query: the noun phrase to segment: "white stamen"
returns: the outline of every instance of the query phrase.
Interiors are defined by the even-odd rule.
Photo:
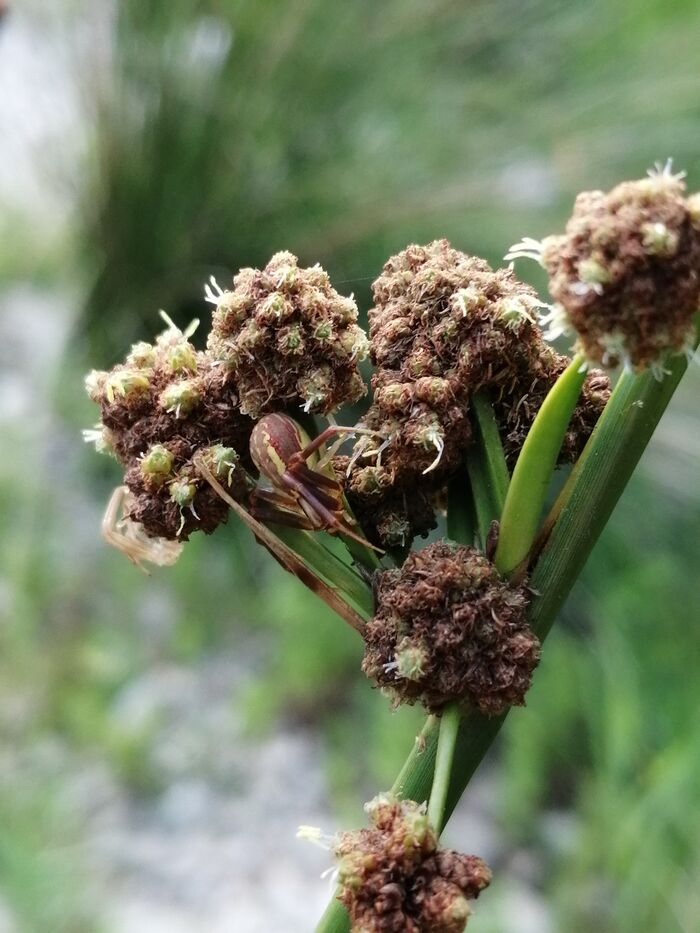
[[[437,455],[433,462],[423,471],[423,476],[436,468],[440,463],[444,450],[444,440],[437,430],[434,430],[430,432],[428,439],[437,449]]]
[[[572,329],[568,317],[565,310],[561,305],[556,304],[548,307],[550,308],[549,314],[540,316],[540,325],[547,328],[543,335],[547,341],[553,341],[564,335],[568,335],[572,333]]]
[[[655,162],[653,168],[647,171],[647,175],[653,179],[660,179],[671,180],[675,182],[680,182],[686,177],[687,173],[683,171],[677,173],[673,173],[673,160],[670,156],[664,164],[660,161]]]
[[[218,306],[222,297],[224,296],[225,292],[219,285],[212,274],[209,279],[209,283],[205,283],[204,290],[205,300],[217,306]]]
[[[508,262],[523,258],[530,259],[541,265],[543,264],[543,242],[530,237],[524,237],[521,241],[512,245],[504,257],[504,260]]]
[[[300,825],[297,830],[296,837],[302,840],[313,844],[326,851],[331,851],[335,840],[333,836],[322,832],[321,828],[305,825]]]

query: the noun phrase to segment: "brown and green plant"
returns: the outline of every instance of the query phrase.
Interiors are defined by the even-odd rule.
[[[429,716],[390,793],[369,810],[375,828],[340,834],[331,847],[339,861],[339,892],[319,924],[318,933],[432,930],[459,933],[470,918],[467,901],[488,884],[490,874],[479,858],[443,851],[437,844],[445,823],[512,706],[523,704],[548,631],[639,460],[699,341],[693,198],[682,199],[679,178],[665,169],[647,180],[579,199],[566,237],[521,243],[509,256],[536,255],[552,275],[550,287],[579,333],[575,356],[569,360],[548,348],[536,319],[544,303],[508,269],[499,271],[440,240],[423,247],[413,245],[388,261],[374,285],[369,337],[374,400],[356,425],[319,428],[309,413],[331,414],[341,402],[357,400],[365,391],[356,366],[367,345],[353,301],[336,294],[321,267],[300,270],[292,254],[278,253],[263,270],[241,270],[231,292],[207,290],[216,308],[207,350],[197,352],[173,326],[154,345],[136,344],[123,365],[88,377],[88,395],[101,406],[102,422],[89,437],[102,451],[114,451],[125,470],[127,508],[114,524],[143,544],[151,536],[156,561],[165,540],[185,540],[193,530],[212,531],[231,509],[275,558],[360,633],[365,643],[364,672],[397,702],[422,702]],[[543,518],[554,472],[565,461],[574,467],[548,514]],[[590,360],[606,365],[628,362],[611,395],[605,374],[587,371]],[[443,539],[412,550],[416,536],[430,531],[436,515],[444,516]],[[595,338],[607,352],[594,352],[586,333],[623,333],[625,345]],[[345,556],[326,545],[329,532],[342,538]],[[585,289],[562,285],[571,266]],[[351,433],[360,435],[349,456],[338,452]],[[612,263],[603,275],[600,249]]]

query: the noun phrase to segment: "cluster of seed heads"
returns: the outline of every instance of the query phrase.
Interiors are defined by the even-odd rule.
[[[551,236],[540,242],[531,239],[515,246],[507,258],[527,257],[537,259],[550,275],[550,291],[557,304],[545,321],[550,324],[549,335],[553,338],[565,333],[575,335],[577,347],[589,361],[609,367],[621,364],[638,371],[650,368],[659,376],[663,375],[664,359],[670,353],[690,352],[696,339],[693,318],[700,304],[700,194],[686,197],[683,174],[673,174],[669,162],[644,179],[622,183],[609,192],[591,191],[578,195],[564,235]]]
[[[369,313],[371,358],[376,367],[372,380],[375,399],[361,422],[385,440],[382,444],[362,438],[350,467],[345,490],[359,515],[380,516],[384,527],[371,520],[367,533],[381,544],[395,547],[397,537],[408,542],[434,525],[421,501],[415,520],[404,504],[412,501],[420,489],[424,499],[444,485],[446,478],[462,466],[472,438],[471,401],[476,391],[489,391],[510,465],[514,461],[542,401],[569,361],[546,345],[535,319],[543,306],[532,289],[507,270],[494,270],[483,260],[453,249],[445,239],[424,246],[412,245],[388,260],[373,287],[375,305]],[[562,451],[562,460],[576,459],[608,398],[607,378],[598,373],[587,382]]]
[[[255,419],[268,412],[296,409],[301,405],[307,411],[329,414],[342,404],[356,401],[367,391],[357,366],[367,355],[367,337],[357,323],[357,307],[352,297],[344,297],[333,288],[326,272],[319,265],[299,269],[297,258],[287,251],[275,254],[263,270],[245,268],[234,278],[232,291],[224,291],[213,282],[207,293],[215,308],[208,346],[212,355],[223,363],[231,373],[239,395],[241,410]]]
[[[469,903],[491,882],[491,871],[482,859],[439,847],[437,835],[429,823],[424,805],[386,795],[381,795],[365,806],[373,827],[353,832],[340,833],[333,842],[332,850],[336,860],[340,899],[348,911],[353,933],[463,933],[471,912]]]
[[[363,671],[399,703],[420,701],[430,711],[439,711],[447,704],[457,700],[488,714],[499,714],[512,705],[522,705],[540,656],[540,644],[527,622],[528,588],[502,580],[494,565],[478,550],[439,541],[411,554],[400,569],[379,572],[376,584],[376,613],[366,627]]]
[[[242,495],[247,487],[247,477],[241,463],[241,452],[246,460],[252,422],[240,412],[236,396],[223,371],[205,354],[197,351],[185,334],[167,319],[168,326],[153,344],[141,342],[134,345],[124,361],[108,372],[92,371],[86,379],[87,394],[101,407],[101,422],[86,436],[102,451],[112,453],[125,468],[125,481],[130,490],[129,517],[153,537],[186,540],[193,530],[213,531],[227,516],[227,507],[201,478],[193,461],[199,453],[216,477],[235,495]]]

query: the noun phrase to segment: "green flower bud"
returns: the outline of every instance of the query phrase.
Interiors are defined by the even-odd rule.
[[[231,447],[227,447],[222,444],[218,444],[210,448],[206,453],[206,460],[216,478],[230,485],[233,473],[240,464],[240,459],[236,451]]]
[[[353,360],[361,361],[365,359],[369,351],[369,342],[367,337],[360,327],[350,327],[340,337],[336,344],[337,352],[342,356],[349,355]]]
[[[402,414],[406,412],[410,406],[413,398],[414,389],[412,384],[395,382],[383,386],[376,391],[375,398],[377,405],[384,411],[394,414]]]
[[[239,354],[254,354],[255,350],[263,344],[265,340],[265,332],[254,320],[250,320],[245,324],[236,340],[235,345]]]
[[[300,329],[298,325],[294,324],[280,330],[277,339],[277,344],[280,352],[284,354],[297,355],[303,354],[305,347],[305,343]]]
[[[411,808],[405,807],[402,821],[405,829],[404,845],[406,849],[422,848],[425,844],[427,848],[435,848],[435,839],[432,834],[427,814],[422,808]]]
[[[452,392],[449,380],[439,377],[422,377],[415,382],[415,396],[420,400],[425,402],[434,407],[443,407],[449,402]]]
[[[126,364],[138,369],[150,369],[155,366],[157,355],[155,347],[151,344],[144,341],[134,343],[126,359]]]
[[[155,483],[162,484],[171,472],[174,460],[173,454],[163,445],[158,444],[151,447],[141,461],[141,471],[144,477]]]
[[[365,857],[361,851],[355,850],[342,855],[337,862],[337,879],[340,886],[348,888],[352,890],[359,890],[363,883],[366,874]]]
[[[673,256],[677,251],[679,240],[677,233],[670,231],[665,224],[657,222],[658,223],[647,223],[642,226],[642,244],[645,248],[647,252],[653,255],[667,258]]]
[[[456,312],[463,317],[467,317],[471,313],[476,311],[486,303],[486,299],[483,293],[474,285],[470,285],[465,288],[458,289],[455,293],[451,301],[451,305]]]
[[[286,299],[284,295],[279,292],[273,292],[258,304],[255,313],[255,318],[258,323],[263,326],[272,326],[288,318],[294,312],[294,307],[291,302]]]
[[[174,413],[176,418],[185,417],[195,408],[201,398],[200,393],[195,383],[191,379],[169,384],[160,395],[160,406],[170,413]]]
[[[530,308],[523,298],[516,296],[510,296],[501,300],[497,306],[497,310],[501,317],[510,328],[517,329],[524,320],[533,323],[534,319]]]
[[[170,498],[181,508],[189,507],[194,500],[197,490],[195,483],[185,479],[177,479],[169,485]]]
[[[322,343],[328,341],[331,337],[333,332],[332,325],[329,321],[323,321],[315,328],[314,335],[315,339]]]
[[[146,393],[150,387],[150,381],[147,374],[137,370],[124,369],[114,371],[109,374],[104,384],[104,394],[110,404],[114,403],[116,397],[125,399]]]
[[[450,929],[455,929],[465,928],[472,912],[467,899],[456,889],[455,898],[445,907],[444,914],[445,924]]]
[[[429,655],[424,646],[412,643],[409,638],[404,638],[397,646],[395,661],[396,661],[396,675],[414,681],[419,681],[425,676],[425,668]]]
[[[174,373],[178,373],[183,371],[196,372],[197,368],[197,355],[193,346],[188,341],[181,341],[169,347],[166,354],[166,364],[169,370]]]
[[[324,364],[313,370],[307,375],[300,378],[297,383],[297,390],[301,397],[305,399],[305,411],[311,411],[324,403],[333,386],[333,375],[330,367]]]
[[[601,289],[604,285],[609,283],[610,277],[608,270],[596,259],[590,257],[580,262],[578,268],[578,275],[581,282],[597,290]]]

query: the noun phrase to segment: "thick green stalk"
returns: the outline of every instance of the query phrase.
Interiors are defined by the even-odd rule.
[[[503,509],[510,482],[510,476],[505,459],[498,426],[491,403],[487,395],[483,391],[476,393],[472,401],[472,405],[478,430],[480,441],[479,447],[483,454],[484,463],[493,502],[496,508],[496,517],[500,516]]]
[[[460,724],[460,709],[458,704],[454,703],[447,707],[441,714],[434,773],[427,813],[429,822],[438,833],[443,825],[445,806],[451,779],[455,748]]]
[[[493,520],[501,517],[509,486],[510,478],[497,425],[489,398],[483,391],[476,394],[472,402],[479,442],[470,448],[467,455],[467,466],[472,492],[478,534],[484,547]]]
[[[516,463],[502,515],[499,541],[494,562],[502,575],[510,575],[526,562],[537,532],[545,500],[563,441],[586,375],[581,356],[576,356],[547,395],[531,427]]]
[[[540,639],[546,636],[574,581],[579,574],[635,469],[687,366],[685,357],[677,356],[667,364],[670,371],[659,383],[650,372],[637,376],[631,373],[623,374],[582,455],[570,476],[558,500],[558,517],[531,576],[531,585],[540,594],[531,607],[530,622]]]
[[[557,520],[531,575],[531,585],[537,593],[530,607],[529,621],[541,639],[546,636],[641,457],[687,366],[685,358],[678,356],[669,363],[670,373],[659,383],[649,373],[638,376],[623,374],[576,467],[569,478]],[[474,711],[462,719],[455,749],[452,781],[445,808],[445,820],[449,817],[506,717],[488,718]],[[426,800],[430,789],[437,747],[437,727],[429,721],[405,764],[393,789],[415,800]],[[348,933],[347,915],[338,901],[330,904],[316,933]]]
[[[495,491],[488,474],[488,465],[483,451],[476,447],[467,454],[467,470],[472,491],[476,521],[476,527],[479,539],[485,542],[494,515],[498,515],[499,511],[496,504]]]

